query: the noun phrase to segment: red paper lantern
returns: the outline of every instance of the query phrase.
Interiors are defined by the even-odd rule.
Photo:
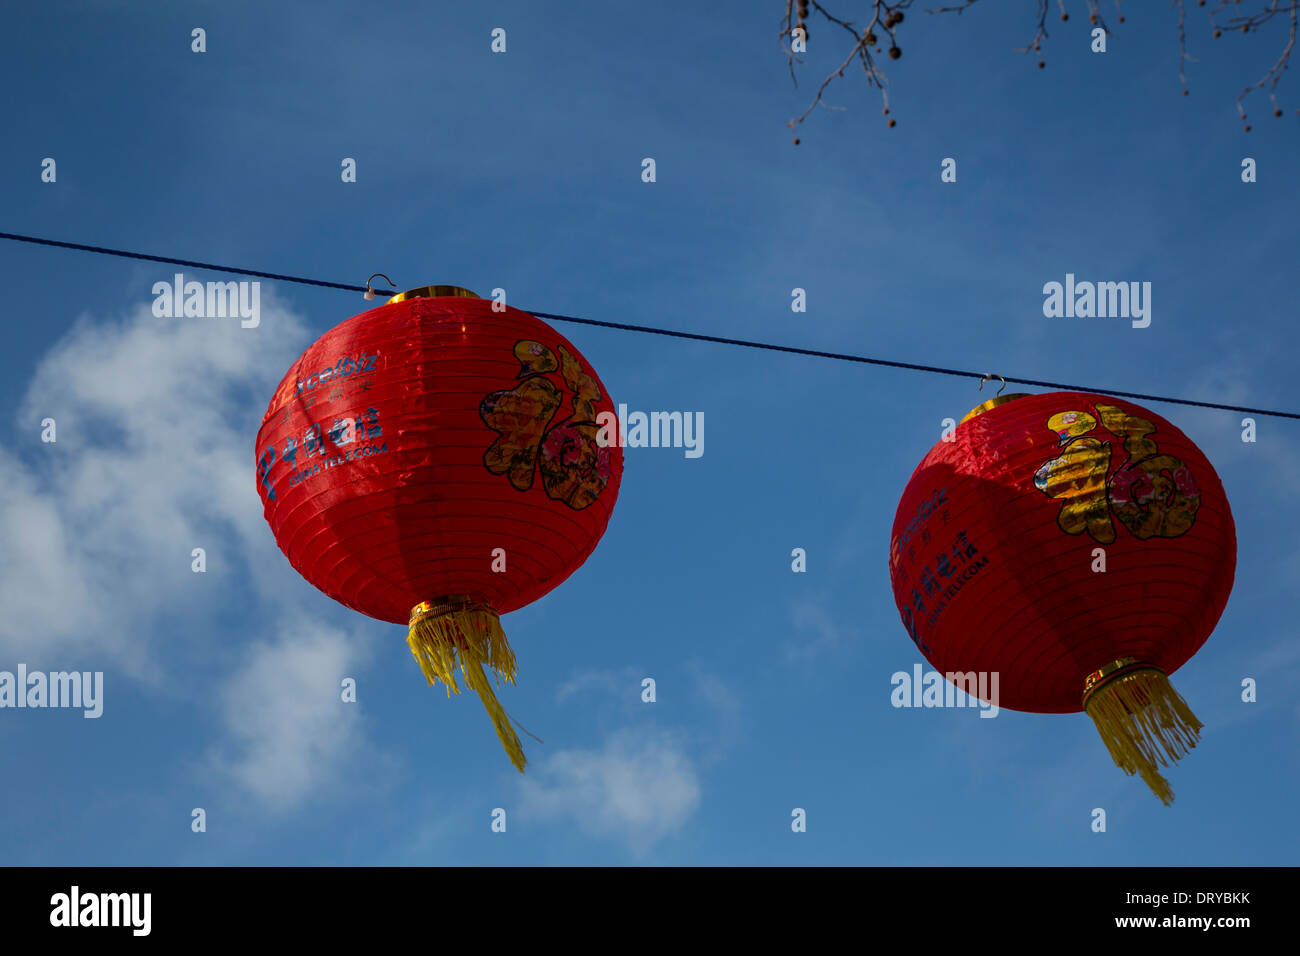
[[[889,571],[897,605],[911,637],[936,670],[947,675],[999,674],[999,706],[1047,714],[1085,711],[1094,719],[1115,761],[1127,774],[1139,773],[1166,804],[1174,795],[1155,764],[1169,765],[1195,746],[1201,725],[1166,679],[1203,645],[1225,609],[1235,572],[1236,544],[1233,520],[1221,482],[1207,458],[1181,431],[1153,413],[1120,399],[1073,392],[1002,396],[976,408],[926,455],[908,482],[893,525]]]
[[[512,760],[522,772],[525,761],[519,741],[482,671],[483,663],[513,683],[516,662],[497,618],[534,601],[565,580],[591,554],[608,523],[619,489],[623,458],[614,427],[601,434],[601,424],[612,419],[614,406],[588,362],[563,336],[533,316],[480,299],[464,289],[439,285],[394,296],[387,304],[346,320],[320,337],[293,365],[271,400],[256,442],[258,486],[276,543],[301,575],[334,600],[379,620],[408,625],[408,642],[431,686],[437,679],[458,694],[455,667],[482,699]]]

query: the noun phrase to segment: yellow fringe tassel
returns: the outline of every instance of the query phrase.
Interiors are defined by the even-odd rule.
[[[498,615],[486,606],[466,599],[451,599],[437,603],[425,602],[413,608],[408,636],[408,643],[430,687],[440,680],[447,688],[448,695],[461,693],[454,672],[458,665],[466,684],[478,694],[490,717],[500,740],[515,767],[522,773],[527,763],[521,743],[482,669],[485,663],[495,672],[498,688],[502,678],[514,684],[516,665],[515,658],[500,624]]]
[[[1083,707],[1093,720],[1116,765],[1129,775],[1138,774],[1166,806],[1172,804],[1175,796],[1168,782],[1157,770],[1157,764],[1169,767],[1196,746],[1203,725],[1172,686],[1164,673],[1150,666],[1124,672],[1089,691]]]

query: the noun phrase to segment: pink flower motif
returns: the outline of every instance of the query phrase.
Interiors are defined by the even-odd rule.
[[[1181,494],[1188,499],[1199,497],[1199,489],[1190,470],[1185,466],[1173,470],[1173,478],[1176,486]]]
[[[1149,489],[1143,497],[1136,491],[1135,486],[1144,479],[1144,475],[1136,468],[1128,467],[1129,462],[1114,473],[1111,479],[1110,497],[1114,502],[1132,502],[1136,496],[1139,501],[1145,502],[1151,497],[1152,489]]]
[[[556,427],[548,433],[543,444],[543,451],[546,456],[564,466],[577,464],[581,462],[584,444],[580,431],[568,424]]]
[[[543,444],[543,451],[548,457],[555,458],[559,456],[563,448],[566,436],[563,428],[555,428],[548,433]]]

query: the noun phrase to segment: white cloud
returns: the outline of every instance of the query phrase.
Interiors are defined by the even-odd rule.
[[[521,781],[524,813],[550,819],[570,818],[583,831],[596,836],[619,838],[640,854],[656,842],[681,828],[700,805],[701,787],[695,766],[673,735],[664,732],[626,730],[608,737],[600,750],[573,749],[554,754]]]
[[[144,304],[121,320],[96,323],[82,316],[37,367],[16,421],[26,455],[0,454],[0,484],[9,490],[0,506],[0,605],[8,610],[0,622],[0,653],[28,658],[91,653],[142,679],[159,679],[159,645],[185,639],[173,629],[161,634],[149,624],[162,611],[198,613],[204,597],[190,569],[190,550],[205,546],[210,565],[268,565],[276,553],[261,517],[254,481],[253,442],[269,395],[303,344],[304,330],[297,317],[272,304],[258,330],[240,328],[237,320],[157,319]],[[39,442],[39,423],[47,417],[56,420],[57,443]],[[213,602],[229,597],[211,593]]]
[[[732,746],[740,740],[742,725],[742,704],[738,695],[724,682],[707,668],[701,661],[690,662],[689,669],[695,688],[695,693],[714,713],[717,719],[716,730],[712,732],[703,731],[697,726],[692,729],[692,737],[699,751],[701,764],[706,767],[723,759]]]
[[[821,652],[839,646],[841,633],[838,625],[825,608],[828,602],[824,598],[814,601],[803,601],[792,608],[791,620],[797,630],[805,634],[811,634],[813,638],[802,644],[786,644],[786,652],[789,660],[809,659],[816,656]]]
[[[232,606],[274,622],[292,620],[295,585],[310,593],[276,549],[257,495],[253,446],[267,400],[309,338],[302,321],[264,294],[260,327],[244,330],[236,319],[156,319],[147,303],[110,322],[82,316],[38,364],[16,421],[23,457],[0,451],[0,608],[0,660],[116,669],[158,693],[170,693],[166,676],[200,660],[209,665],[215,632],[210,622]],[[361,659],[356,640],[318,623],[298,623],[271,641],[233,649],[239,657],[224,685],[217,676],[213,693],[231,736],[215,762],[238,785],[275,807],[293,804],[323,782],[360,740],[354,706],[339,701],[339,682]],[[57,443],[39,442],[40,421],[48,416],[57,422]],[[208,574],[191,572],[191,549],[206,549]]]
[[[358,641],[339,631],[310,620],[300,620],[292,629],[284,629],[272,643],[258,643],[248,650],[244,665],[224,685],[221,696],[222,715],[234,741],[227,753],[213,753],[212,764],[264,803],[276,809],[289,809],[302,802],[311,791],[340,778],[345,762],[360,748],[362,737],[358,706],[342,701],[341,679],[355,675],[360,658]]]
[[[597,689],[613,696],[641,693],[642,672],[634,667],[627,667],[618,672],[593,670],[581,672],[559,686],[556,691],[556,702],[562,702],[574,695],[588,690]]]

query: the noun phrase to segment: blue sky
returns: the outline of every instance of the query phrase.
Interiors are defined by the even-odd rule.
[[[1224,480],[1240,536],[1236,588],[1218,630],[1173,681],[1207,726],[1199,748],[1168,775],[1179,797],[1170,809],[1113,766],[1087,717],[892,708],[890,675],[922,662],[893,608],[887,566],[890,524],[903,486],[941,429],[988,395],[969,381],[561,324],[619,401],[632,409],[703,411],[706,453],[629,448],[619,503],[597,552],[560,589],[503,620],[519,660],[519,682],[502,701],[535,735],[525,778],[507,762],[476,699],[428,690],[398,628],[347,611],[300,579],[276,549],[256,496],[252,443],[274,384],[314,337],[368,305],[350,293],[263,282],[262,324],[153,318],[151,288],[175,268],[0,242],[7,347],[0,354],[0,669],[103,670],[104,717],[63,710],[0,710],[0,864],[1287,864],[1296,861],[1300,663],[1292,607],[1299,567],[1300,425],[1259,417],[1257,443],[1242,443],[1239,414],[1150,403],[1203,447]],[[382,270],[404,288],[438,282],[506,292],[516,307],[1272,409],[1300,407],[1295,380],[1296,116],[1274,119],[1259,93],[1246,102],[1254,130],[1243,134],[1232,99],[1276,57],[1281,35],[1210,37],[1193,16],[1191,96],[1179,96],[1175,18],[1163,5],[1133,5],[1105,55],[1089,53],[1084,12],[1052,27],[1043,71],[1016,50],[1033,32],[1029,10],[983,3],[960,17],[911,13],[900,31],[903,58],[887,64],[896,129],[885,129],[877,93],[850,74],[801,130],[797,148],[787,127],[843,48],[823,24],[794,90],[776,41],[782,3],[662,4],[389,4],[54,4],[12,15],[1,36],[0,229],[348,282]],[[1065,276],[1153,283],[1153,324],[1044,318],[1041,287]],[[358,703],[339,702],[340,677],[357,679]],[[942,158],[957,158],[958,182],[939,182]],[[492,28],[507,29],[507,53],[489,53]],[[357,159],[357,183],[339,182],[342,158]],[[1240,702],[1242,678],[1259,682],[1258,703]],[[1257,160],[1258,183],[1240,182],[1242,157]],[[207,549],[207,573],[190,572],[191,548]],[[206,29],[208,53],[190,52],[191,28]],[[808,573],[790,572],[793,547],[807,549]],[[39,441],[44,417],[57,419],[58,443]],[[791,312],[791,288],[807,289],[808,312]],[[42,158],[57,159],[57,183],[40,182]],[[1092,808],[1107,809],[1107,833],[1090,832]],[[190,832],[192,808],[207,810],[207,833]],[[807,833],[790,832],[794,807],[808,811]],[[495,807],[507,809],[507,833],[490,832]],[[657,160],[657,183],[640,181],[645,156]],[[657,680],[657,702],[640,699],[645,676]]]

